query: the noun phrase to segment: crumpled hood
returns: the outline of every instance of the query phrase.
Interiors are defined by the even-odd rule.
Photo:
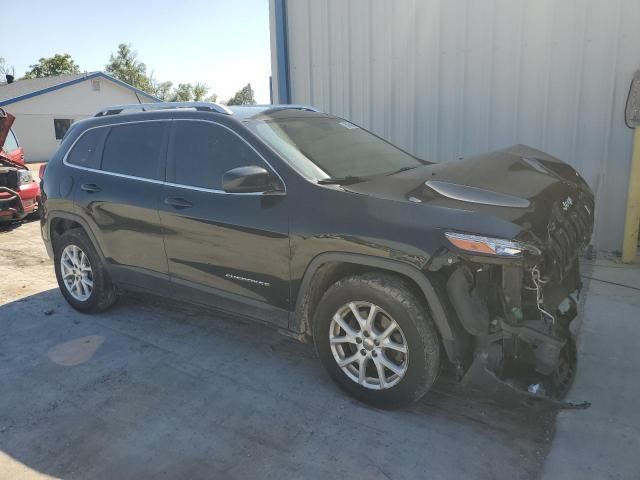
[[[579,206],[581,215],[586,213],[589,221],[593,221],[593,194],[584,180],[572,167],[551,156],[529,147],[518,145],[507,149],[461,160],[429,165],[392,175],[375,178],[369,181],[346,186],[345,189],[357,193],[398,201],[404,201],[477,212],[501,218],[516,224],[540,238],[546,238],[553,210],[559,208],[565,212],[570,213]]]

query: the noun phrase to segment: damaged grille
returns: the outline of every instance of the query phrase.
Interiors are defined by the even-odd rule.
[[[9,167],[4,167],[0,166],[0,187],[7,187],[15,190],[18,186],[18,173],[17,169]]]
[[[576,198],[568,197],[563,201],[556,202],[552,208],[551,217],[548,227],[547,251],[548,261],[554,270],[558,271],[562,275],[573,266],[576,258],[584,246],[588,244],[591,236],[593,225],[593,216],[594,206],[592,201],[585,194],[580,194]]]

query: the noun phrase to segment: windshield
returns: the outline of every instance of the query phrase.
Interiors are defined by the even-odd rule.
[[[360,177],[369,177],[394,173],[398,171],[417,167],[429,163],[418,159],[369,132],[343,119],[326,116],[292,115],[288,113],[285,117],[258,121],[247,125],[251,130],[272,147],[303,174],[313,179]]]

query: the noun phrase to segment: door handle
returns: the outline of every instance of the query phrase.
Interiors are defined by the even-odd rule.
[[[80,188],[84,191],[90,193],[100,192],[102,190],[101,189],[98,185],[91,183],[87,184],[82,184]]]
[[[191,208],[193,206],[192,202],[190,202],[182,198],[172,197],[168,197],[164,199],[164,204],[179,209]]]

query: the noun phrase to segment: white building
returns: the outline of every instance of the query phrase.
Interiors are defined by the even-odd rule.
[[[101,72],[88,73],[31,79],[17,80],[12,83],[0,83],[0,107],[17,117],[13,127],[20,144],[24,149],[26,162],[47,161],[57,149],[64,134],[73,122],[94,115],[98,110],[111,105],[155,102],[160,100],[130,85]]]
[[[522,143],[547,152],[577,167],[596,193],[596,228],[593,241],[600,249],[621,250],[633,138],[633,133],[624,123],[625,104],[633,72],[640,67],[640,0],[585,1],[581,0],[270,0],[273,101],[277,103],[309,104],[357,123],[420,157],[434,161],[449,161]]]

